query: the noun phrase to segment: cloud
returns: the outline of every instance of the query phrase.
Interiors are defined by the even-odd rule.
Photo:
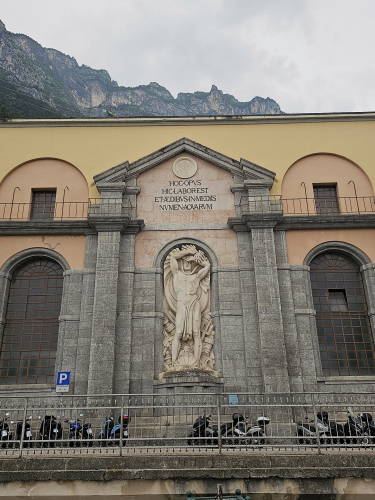
[[[371,110],[375,109],[375,97],[372,83],[374,75],[374,31],[372,26],[375,12],[375,3],[371,0],[160,0],[115,0],[105,3],[100,0],[65,0],[61,2],[46,0],[2,0],[2,18],[10,31],[26,33],[44,46],[53,47],[75,57],[79,63],[107,70],[120,85],[131,86],[155,81],[165,86],[175,95],[181,91],[209,90],[212,83],[241,100],[248,100],[257,95],[274,97],[286,112],[309,112]]]

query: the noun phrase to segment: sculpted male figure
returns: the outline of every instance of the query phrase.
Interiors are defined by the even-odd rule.
[[[203,252],[197,250],[194,245],[183,245],[181,250],[178,249],[171,253],[170,258],[170,266],[173,277],[173,285],[176,296],[176,304],[175,333],[171,344],[172,364],[173,366],[176,362],[180,353],[181,341],[187,341],[192,337],[194,348],[194,367],[198,367],[200,361],[202,350],[201,325],[202,315],[200,299],[200,282],[207,276],[210,266],[208,259],[204,256]],[[178,260],[182,260],[180,268]],[[199,265],[198,271],[196,263]]]

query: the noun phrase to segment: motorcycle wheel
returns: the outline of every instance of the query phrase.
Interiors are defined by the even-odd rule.
[[[263,446],[265,445],[265,441],[264,434],[258,431],[259,432],[256,432],[250,436],[251,438],[250,444],[254,446],[254,445],[260,447],[258,446]]]

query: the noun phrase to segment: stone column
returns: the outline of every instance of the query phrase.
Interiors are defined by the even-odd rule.
[[[292,288],[290,265],[288,264],[287,251],[285,237],[285,231],[275,231],[276,256],[277,258],[278,274],[280,293],[281,308],[284,328],[284,333],[286,349],[288,368],[289,379],[291,392],[303,392],[303,385],[301,363],[298,338]]]
[[[89,372],[88,381],[88,394],[100,393],[109,394],[113,392],[113,383],[115,352],[116,320],[117,309],[119,258],[121,230],[129,224],[129,217],[122,215],[122,197],[125,187],[125,183],[96,184],[102,195],[101,202],[90,210],[89,219],[98,234],[97,239],[96,267],[91,339]]]
[[[321,374],[321,368],[319,354],[319,348],[316,329],[315,312],[310,285],[310,270],[309,266],[301,265],[290,265],[292,288],[297,330],[300,357],[304,391],[311,391],[313,392],[317,390],[317,374]]]
[[[116,326],[115,361],[114,376],[114,393],[129,393],[130,368],[132,345],[132,316],[134,289],[134,256],[135,234],[123,234],[120,246],[119,277],[118,296],[118,312]]]
[[[11,278],[9,273],[0,272],[0,348],[1,348],[3,333],[5,322],[6,313],[7,305],[7,301],[9,290],[10,280]]]
[[[97,225],[98,235],[95,285],[92,326],[88,388],[88,394],[102,393],[107,394],[112,393],[113,381],[115,334],[117,303],[119,251],[122,224],[111,224],[107,221]]]
[[[259,327],[260,351],[265,392],[269,393],[290,391],[286,352],[280,296],[274,237],[274,226],[277,222],[277,218],[258,217],[254,216],[249,216],[248,222],[251,232],[256,288]]]
[[[243,330],[246,360],[247,382],[247,391],[254,393],[260,393],[264,392],[264,383],[262,373],[262,366],[260,350],[260,341],[258,333],[258,318],[256,288],[251,241],[249,231],[237,231],[239,254],[239,264],[240,296],[242,305],[243,321]]]
[[[59,337],[57,351],[57,358],[56,363],[57,371],[71,371],[71,385],[74,386],[76,373],[75,374],[77,348],[79,328],[81,300],[82,294],[82,270],[69,270],[64,272],[64,283],[61,308],[59,319]]]
[[[372,337],[375,344],[375,263],[371,263],[361,266],[361,272],[367,300],[368,314],[371,326],[372,333]]]
[[[74,390],[75,394],[87,394],[88,378],[90,358],[90,351],[92,327],[93,305],[94,300],[95,280],[96,253],[97,241],[97,234],[88,234],[86,241],[86,246],[85,267],[82,271],[82,291],[80,315],[79,333],[77,349]]]

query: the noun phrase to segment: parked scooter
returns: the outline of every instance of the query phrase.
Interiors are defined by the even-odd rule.
[[[322,445],[339,444],[343,443],[343,438],[345,434],[344,424],[341,424],[329,419],[328,412],[324,411],[316,413],[316,419],[310,421],[306,416],[306,423],[297,422],[297,433],[299,437],[298,441],[299,444],[314,445],[320,444]]]
[[[129,415],[120,415],[118,418],[118,422],[116,425],[112,416],[107,418],[103,427],[98,436],[102,441],[100,442],[100,446],[115,446],[120,445],[120,439],[122,439],[122,446],[126,446],[126,440],[129,438],[128,427],[130,420]]]
[[[351,408],[348,408],[348,418],[347,423],[344,424],[344,431],[345,439],[346,443],[351,444],[367,445],[373,443],[375,439],[375,426],[372,415],[369,413],[364,413],[354,414]]]
[[[84,423],[83,427],[82,428],[82,445],[85,446],[92,447],[93,445],[93,439],[94,435],[91,423]]]
[[[193,424],[193,428],[192,432],[189,436],[187,442],[189,446],[194,445],[198,446],[205,445],[217,445],[218,441],[218,430],[217,426],[211,425],[211,415],[204,415],[198,417]]]
[[[261,446],[265,444],[266,440],[266,426],[270,423],[270,419],[265,416],[261,416],[257,417],[256,424],[249,427],[245,416],[239,413],[234,413],[232,416],[232,422],[227,423],[222,425],[220,430],[222,436],[222,441],[224,445],[228,444],[233,445],[242,445]]]
[[[68,420],[65,422],[69,422],[69,433],[68,437],[69,441],[69,446],[72,447],[79,447],[81,444],[81,440],[83,427],[82,427],[80,418],[76,420]]]
[[[9,424],[13,424],[14,422],[13,421],[9,421],[9,413],[6,413],[4,418],[0,418],[0,430],[1,448],[13,448],[13,434],[10,429]]]
[[[46,441],[42,443],[42,447],[51,447],[51,448],[55,447],[56,441],[62,439],[62,433],[63,435],[62,427],[61,423],[57,421],[55,416],[46,415],[43,420],[41,424],[39,433],[41,441]]]
[[[115,424],[114,423],[114,417],[110,416],[106,418],[104,425],[100,432],[99,431],[98,437],[101,441],[99,442],[99,446],[105,447],[109,445],[109,441],[111,433],[112,430]]]
[[[30,416],[23,421],[19,421],[17,422],[16,431],[16,437],[17,441],[21,441],[22,433],[22,429],[23,431],[23,447],[26,448],[30,448],[33,446],[32,442],[33,436],[31,427],[31,423],[32,417]]]
[[[118,424],[114,425],[110,433],[110,438],[111,440],[109,444],[119,446],[120,444],[120,439],[122,439],[122,446],[126,446],[126,441],[129,436],[128,427],[130,420],[129,415],[120,415],[118,418]]]

